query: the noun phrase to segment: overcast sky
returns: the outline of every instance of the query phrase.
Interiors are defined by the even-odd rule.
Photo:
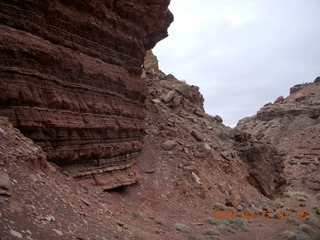
[[[197,85],[204,96],[206,112],[212,115],[218,114],[223,118],[226,125],[235,126],[238,120],[254,114],[265,104],[274,101],[279,95],[288,96],[289,88],[298,83],[310,82],[320,75],[320,0],[196,0],[171,0],[170,9],[176,18],[169,29],[169,37],[158,43],[154,50],[159,60],[160,68],[167,74],[171,73],[181,80],[185,80],[188,84]]]

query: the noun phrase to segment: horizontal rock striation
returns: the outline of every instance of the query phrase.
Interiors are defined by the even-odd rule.
[[[167,36],[167,29],[173,18],[167,7],[170,1],[166,0],[157,1],[153,0],[143,1],[130,0],[104,1],[93,0],[85,1],[70,0],[64,1],[57,0],[45,1],[30,0],[26,1],[5,1],[0,1],[0,115],[7,116],[21,132],[43,148],[49,160],[65,168],[74,176],[85,180],[90,184],[97,184],[105,189],[133,183],[137,178],[136,157],[143,144],[144,124],[144,102],[146,91],[144,83],[141,79],[141,67],[146,51],[154,46],[156,42]]]

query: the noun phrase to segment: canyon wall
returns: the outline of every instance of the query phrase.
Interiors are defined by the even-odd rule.
[[[130,0],[90,0],[86,1],[72,0],[47,0],[43,1],[31,0],[2,0],[0,7],[0,115],[5,116],[26,136],[30,138],[46,152],[47,159],[69,171],[71,175],[88,183],[98,185],[105,189],[133,183],[137,178],[137,154],[143,145],[144,125],[144,101],[146,97],[146,88],[141,76],[141,66],[147,50],[152,48],[157,42],[167,36],[167,28],[174,19],[168,8],[169,0],[150,0],[146,1]]]
[[[319,145],[320,139],[320,76],[314,82],[296,85],[290,89],[290,95],[286,98],[279,96],[274,103],[268,103],[258,111],[256,115],[242,119],[238,124],[237,128],[250,133],[257,138],[263,141],[268,141],[274,144],[285,160],[285,171],[289,188],[298,189],[304,191],[319,191],[320,187],[320,149]]]

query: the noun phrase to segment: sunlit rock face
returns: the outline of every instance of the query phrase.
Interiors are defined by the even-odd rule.
[[[146,96],[145,84],[141,78],[141,66],[147,50],[152,48],[157,42],[167,36],[167,29],[174,18],[168,9],[169,0],[90,0],[86,1],[74,0],[23,0],[2,0],[0,4],[0,80],[0,115],[7,116],[21,132],[43,148],[49,160],[68,170],[73,176],[81,179],[89,184],[99,185],[104,189],[130,184],[136,181],[137,177],[136,157],[143,144],[144,122],[144,100]]]

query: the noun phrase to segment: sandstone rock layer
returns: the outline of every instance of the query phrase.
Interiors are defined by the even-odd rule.
[[[7,116],[21,132],[43,148],[49,160],[69,170],[73,176],[81,178],[91,184],[99,184],[103,188],[107,188],[130,184],[136,181],[136,156],[143,143],[144,124],[144,101],[146,94],[144,82],[140,79],[141,67],[146,51],[154,46],[156,42],[167,36],[167,29],[173,18],[167,7],[170,1],[166,0],[157,1],[153,0],[143,1],[130,0],[106,1],[91,0],[87,1],[77,1],[73,0],[63,1],[58,0],[44,1],[31,0],[25,1],[5,1],[0,1],[0,115]]]

